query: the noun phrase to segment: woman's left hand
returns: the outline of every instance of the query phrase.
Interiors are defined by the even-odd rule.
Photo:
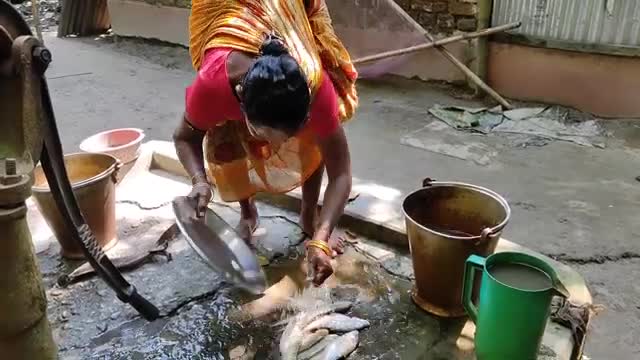
[[[331,263],[331,257],[326,254],[323,250],[317,248],[309,247],[307,253],[308,265],[309,265],[313,275],[313,284],[316,286],[321,286],[327,278],[329,278],[333,273],[333,269]]]

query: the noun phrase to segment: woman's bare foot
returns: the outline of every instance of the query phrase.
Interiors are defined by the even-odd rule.
[[[330,238],[328,242],[329,246],[333,251],[333,257],[335,257],[344,253],[345,247],[345,241],[342,235],[340,234],[336,234],[334,233]]]
[[[239,235],[249,246],[253,247],[252,240],[252,236],[255,231],[259,226],[259,217],[257,209],[253,200],[249,199],[240,202],[241,208],[241,217],[236,229]]]

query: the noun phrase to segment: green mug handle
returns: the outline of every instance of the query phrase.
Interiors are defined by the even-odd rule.
[[[486,259],[476,255],[472,255],[465,261],[465,268],[463,286],[462,303],[471,320],[476,324],[478,313],[477,307],[473,302],[472,296],[474,285],[475,275],[478,270],[484,270]]]

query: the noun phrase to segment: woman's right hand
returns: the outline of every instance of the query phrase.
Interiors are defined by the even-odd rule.
[[[192,191],[186,196],[190,199],[195,200],[196,208],[195,207],[197,217],[203,217],[209,203],[213,196],[212,186],[206,182],[196,182],[192,187]]]

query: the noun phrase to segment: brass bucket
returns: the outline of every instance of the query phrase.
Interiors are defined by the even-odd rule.
[[[505,199],[493,191],[474,185],[451,182],[437,182],[426,179],[423,188],[407,196],[403,203],[403,208],[414,270],[415,280],[412,296],[415,303],[425,311],[441,317],[461,317],[465,315],[462,299],[464,264],[467,258],[473,254],[486,257],[494,252],[502,232],[510,218],[510,208]]]
[[[117,179],[117,172],[120,167],[120,162],[114,157],[106,154],[90,153],[77,153],[64,156],[65,167],[80,209],[88,225],[95,236],[98,243],[105,251],[113,247],[117,242],[115,207],[115,186]],[[61,246],[61,256],[70,259],[83,259],[84,255],[80,246],[71,240],[72,238],[63,223],[41,166],[38,166],[34,171],[34,185],[32,189],[35,201],[39,209]]]

